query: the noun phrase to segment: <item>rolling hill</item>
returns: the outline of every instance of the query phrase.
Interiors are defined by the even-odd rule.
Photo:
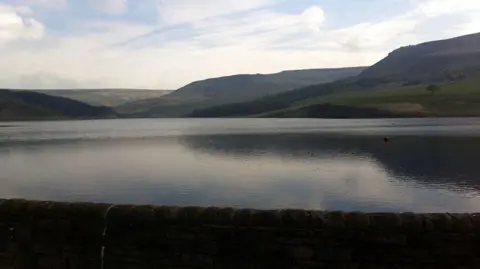
[[[107,107],[101,107],[93,106],[77,101],[61,97],[56,97],[31,91],[22,91],[0,90],[0,121],[29,120],[45,120],[68,119],[106,118],[111,118],[116,117],[116,113],[111,109]]]
[[[451,83],[451,82],[436,84],[439,88],[438,92],[433,93],[426,91],[428,85],[404,86],[386,86],[371,91],[358,93],[353,92],[334,94],[317,99],[311,99],[301,102],[296,103],[286,109],[282,109],[257,115],[259,117],[295,117],[299,118],[310,117],[320,117],[339,118],[350,117],[354,118],[385,117],[471,117],[480,116],[480,80],[473,80]],[[329,111],[324,110],[329,107]]]
[[[163,97],[143,100],[129,103],[119,106],[115,109],[120,113],[140,116],[157,117],[179,116],[189,114],[196,108],[202,108],[222,104],[226,104],[245,101],[251,101],[262,97],[290,91],[297,88],[309,85],[330,82],[343,78],[357,75],[365,69],[364,67],[354,67],[350,68],[326,69],[314,69],[285,71],[278,73],[265,75],[261,74],[247,75],[238,75],[208,79],[191,83]]]
[[[190,115],[194,117],[241,117],[246,116],[281,117],[373,117],[378,115],[395,117],[410,116],[480,116],[480,110],[476,108],[480,99],[478,98],[480,83],[480,33],[451,39],[431,42],[401,48],[391,53],[384,59],[363,71],[358,76],[339,80],[334,82],[314,85],[248,102],[229,104],[202,109],[198,109]],[[443,89],[433,96],[426,91],[426,87],[433,83],[438,84]],[[349,94],[356,97],[348,97],[354,102],[344,102]],[[383,99],[382,95],[390,96]]]
[[[170,93],[172,91],[166,90],[151,90],[129,89],[69,89],[67,90],[35,90],[38,92],[54,96],[64,97],[82,102],[95,106],[107,106],[112,107],[121,105],[130,102],[138,101],[139,100],[159,97]]]
[[[385,58],[379,62],[363,71],[359,76],[363,78],[376,78],[380,77],[392,79],[396,81],[423,82],[456,80],[469,76],[478,76],[480,73],[480,33],[478,33],[445,40],[435,41],[412,46],[402,47],[392,52]]]
[[[334,81],[343,78],[357,75],[366,68],[363,67],[356,67],[352,68],[328,69],[318,69],[300,70],[284,71],[279,73],[267,75],[258,74],[254,75],[237,75],[225,77],[215,78],[194,82],[171,93],[168,97],[179,99],[196,101],[194,100],[199,100],[210,103],[230,103],[234,101],[253,100],[268,95],[272,95],[291,90],[301,87],[316,84]]]

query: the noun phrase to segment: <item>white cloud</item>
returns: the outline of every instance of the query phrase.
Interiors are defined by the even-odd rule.
[[[316,31],[318,31],[324,22],[326,18],[325,19],[325,14],[322,8],[318,6],[314,6],[307,8],[302,14],[302,16],[306,21],[309,25],[310,28]]]
[[[413,0],[413,3],[417,5],[416,11],[426,16],[430,17],[443,16],[441,15],[469,12],[476,11],[480,11],[480,1],[476,0],[417,0]]]
[[[305,12],[298,14],[287,14],[263,10],[252,12],[240,18],[224,17],[218,17],[197,22],[193,25],[198,33],[193,39],[198,45],[217,46],[221,46],[238,44],[241,40],[241,47],[252,49],[264,49],[277,43],[282,38],[288,35],[293,35],[308,36],[317,31],[323,22],[316,17],[312,16],[311,9],[317,14],[322,14],[323,10],[319,7],[312,7],[306,10],[311,14],[305,17]]]
[[[280,0],[224,0],[220,1],[216,0],[168,0],[158,0],[158,12],[161,20],[165,23],[170,24],[174,24],[191,22],[214,17],[229,14],[256,9],[267,6],[279,1]]]
[[[457,35],[462,35],[474,33],[479,31],[480,29],[480,11],[476,12],[473,12],[467,16],[467,21],[459,24],[460,25],[455,26],[452,32]]]
[[[425,20],[433,18],[442,18],[448,16],[452,17],[456,22],[444,31],[449,35],[461,35],[474,33],[480,31],[480,1],[476,0],[415,0],[418,5],[414,12],[417,15],[423,15],[423,19]]]
[[[418,22],[412,19],[395,18],[378,22],[367,22],[344,28],[334,30],[322,28],[326,18],[323,9],[317,5],[307,8],[299,14],[289,14],[267,11],[252,12],[241,18],[222,17],[205,20],[193,24],[200,33],[192,39],[200,45],[221,47],[222,46],[240,46],[250,50],[270,50],[274,48],[303,51],[308,50],[316,51],[327,50],[362,53],[369,51],[375,51],[377,55],[382,55],[402,44],[408,44],[418,41],[412,33]],[[352,65],[372,64],[371,62],[360,61],[348,63]]]
[[[0,44],[9,42],[21,39],[39,39],[43,37],[44,33],[44,26],[40,23],[34,19],[28,16],[29,10],[24,8],[19,9],[8,5],[0,4]]]
[[[339,30],[333,32],[331,38],[339,41],[348,48],[356,50],[361,49],[372,48],[379,49],[392,46],[392,41],[394,46],[400,43],[409,44],[408,42],[398,42],[405,38],[405,41],[415,42],[414,38],[411,34],[418,22],[414,20],[393,19],[375,23],[363,23],[347,28]]]
[[[90,4],[96,9],[107,13],[116,14],[121,14],[127,11],[128,5],[128,1],[126,0],[89,0]]]
[[[478,4],[472,1],[470,9],[456,7],[454,12],[449,9],[451,0],[412,0],[415,4],[409,12],[378,21],[365,20],[361,23],[339,28],[333,28],[321,6],[311,6],[295,13],[286,13],[268,7],[282,0],[221,0],[152,0],[158,7],[160,24],[146,24],[115,20],[80,21],[77,28],[62,34],[46,33],[42,24],[35,19],[36,9],[17,6],[0,5],[0,52],[2,56],[0,63],[0,87],[17,87],[38,84],[47,88],[74,85],[81,87],[124,87],[177,88],[194,80],[240,73],[267,73],[290,69],[352,66],[372,64],[397,47],[434,39],[447,35],[452,36],[478,31],[480,24]],[[96,0],[96,7],[106,12],[118,14],[126,11],[127,1]],[[424,26],[448,15],[462,19],[432,31]],[[442,1],[448,8],[431,6],[434,1]]]

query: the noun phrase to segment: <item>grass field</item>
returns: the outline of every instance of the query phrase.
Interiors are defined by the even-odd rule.
[[[389,85],[377,88],[367,92],[353,92],[331,95],[304,101],[296,103],[286,110],[294,112],[296,109],[312,105],[326,103],[356,107],[374,108],[397,113],[415,113],[427,116],[480,116],[480,80],[451,83],[437,84],[441,88],[433,94],[426,90],[427,85],[409,86],[399,86]]]

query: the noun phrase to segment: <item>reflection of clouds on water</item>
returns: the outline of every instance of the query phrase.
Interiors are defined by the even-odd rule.
[[[297,158],[303,161],[324,156],[331,157],[336,157],[344,155],[349,155],[357,158],[370,158],[382,165],[397,177],[416,180],[426,185],[440,184],[444,186],[449,184],[453,188],[480,189],[480,172],[477,168],[477,160],[480,156],[480,138],[470,137],[417,137],[413,136],[401,137],[393,137],[389,143],[384,143],[382,137],[362,136],[330,136],[315,134],[305,134],[301,135],[243,135],[187,137],[182,140],[183,145],[195,151],[217,155],[222,154],[239,156],[247,154],[251,156],[256,152],[269,152],[283,158]]]
[[[399,137],[386,146],[378,137],[334,137],[314,135],[242,136],[227,136],[185,137],[182,141],[183,145],[195,151],[217,156],[232,156],[236,157],[244,155],[255,156],[254,152],[269,152],[280,159],[292,161],[299,165],[314,161],[321,162],[324,167],[320,168],[317,163],[323,188],[329,188],[325,195],[337,192],[330,201],[335,203],[323,202],[326,208],[338,207],[345,201],[351,204],[345,207],[360,206],[362,210],[367,210],[354,201],[365,199],[373,203],[371,207],[382,208],[381,204],[374,203],[380,200],[385,208],[419,211],[459,211],[463,210],[472,211],[478,210],[477,196],[480,184],[475,162],[476,158],[480,151],[478,138],[429,137]],[[353,165],[345,159],[353,159],[361,164]],[[328,171],[334,171],[335,175],[329,175]],[[329,158],[335,161],[327,163]],[[350,158],[341,157],[346,155]],[[325,180],[330,178],[335,180]]]
[[[60,141],[54,140],[35,143],[20,143],[0,146],[0,197],[22,197],[34,199],[44,199],[94,201],[125,203],[148,203],[177,205],[224,206],[266,208],[296,208],[380,211],[479,211],[480,204],[475,192],[480,189],[479,172],[475,161],[480,151],[479,138],[419,137],[393,137],[389,143],[384,143],[382,137],[366,136],[332,136],[316,134],[287,134],[242,135],[218,135],[153,137],[138,139],[124,139]]]

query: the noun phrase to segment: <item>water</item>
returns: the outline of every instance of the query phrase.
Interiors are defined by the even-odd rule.
[[[325,120],[303,119],[155,119],[151,120],[115,120],[52,122],[17,122],[0,124],[0,197],[68,201],[86,201],[143,204],[246,207],[263,209],[282,208],[377,211],[452,212],[480,212],[480,119]],[[391,139],[387,144],[383,139],[386,135]]]

